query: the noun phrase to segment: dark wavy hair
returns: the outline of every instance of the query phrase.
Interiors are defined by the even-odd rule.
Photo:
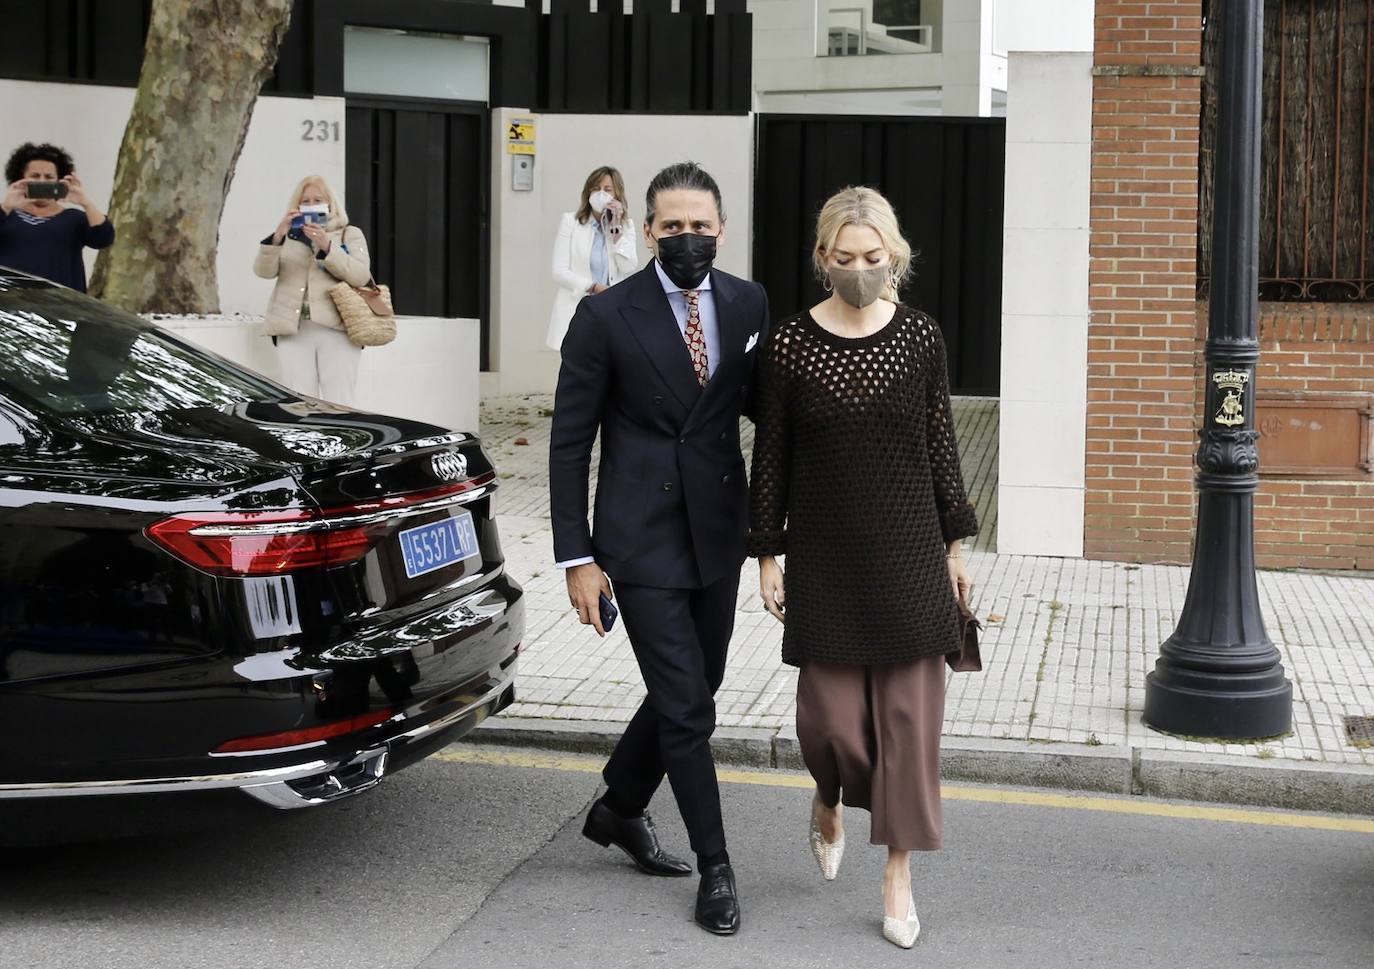
[[[660,171],[651,182],[646,193],[646,223],[652,225],[655,216],[657,196],[659,192],[680,189],[707,191],[713,195],[720,221],[725,222],[725,216],[720,189],[714,178],[696,163],[691,161],[685,161],[668,166]]]
[[[43,160],[55,164],[59,180],[74,172],[74,164],[70,155],[63,149],[49,143],[38,144],[26,143],[17,148],[10,156],[5,166],[5,181],[7,185],[22,179],[29,163],[35,160]]]

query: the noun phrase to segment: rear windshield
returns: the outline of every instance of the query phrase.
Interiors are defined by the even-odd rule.
[[[0,395],[33,410],[77,417],[102,414],[161,412],[194,408],[219,408],[240,403],[282,399],[287,393],[267,381],[186,344],[134,316],[67,289],[0,277]]]

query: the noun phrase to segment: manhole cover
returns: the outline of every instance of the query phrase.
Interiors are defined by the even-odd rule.
[[[1374,717],[1366,716],[1346,716],[1344,720],[1346,732],[1351,744],[1357,747],[1374,747]]]

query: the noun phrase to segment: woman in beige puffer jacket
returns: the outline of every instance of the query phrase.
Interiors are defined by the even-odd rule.
[[[341,281],[360,287],[371,279],[369,254],[362,230],[349,224],[346,211],[326,181],[321,176],[308,176],[296,187],[288,211],[272,235],[262,241],[253,269],[259,277],[276,279],[265,317],[266,330],[278,347],[284,383],[297,392],[348,406],[353,403],[361,349],[349,341],[329,290]],[[296,228],[292,224],[303,208],[314,209],[327,206],[327,218],[323,225],[308,222]]]

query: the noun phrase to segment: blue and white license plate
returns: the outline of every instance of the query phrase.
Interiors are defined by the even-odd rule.
[[[407,577],[414,578],[447,566],[475,557],[479,554],[478,540],[471,516],[466,510],[457,515],[438,522],[401,531],[398,535]]]

